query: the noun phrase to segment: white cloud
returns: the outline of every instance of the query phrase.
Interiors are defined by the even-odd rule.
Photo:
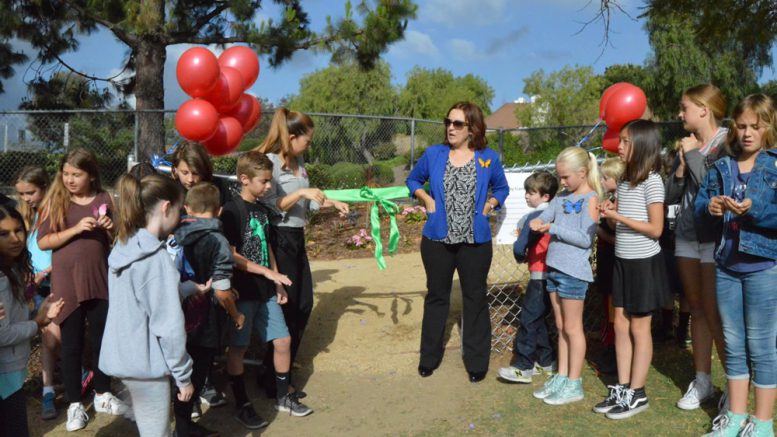
[[[438,49],[428,34],[412,30],[406,30],[403,40],[392,45],[389,51],[389,55],[404,57],[408,57],[414,55],[418,55],[434,57],[438,57],[440,53]]]
[[[480,60],[486,58],[484,52],[480,51],[474,43],[470,41],[462,39],[453,39],[448,42],[448,47],[454,59],[461,61],[465,61]]]
[[[422,3],[420,14],[421,20],[444,24],[450,27],[465,27],[473,25],[481,26],[494,24],[506,20],[507,0],[428,0]]]

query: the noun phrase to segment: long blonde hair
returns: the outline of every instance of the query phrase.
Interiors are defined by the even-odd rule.
[[[291,148],[290,135],[300,136],[308,134],[313,130],[314,124],[312,120],[308,115],[301,112],[291,111],[283,107],[276,110],[273,116],[269,132],[264,142],[253,150],[267,154],[272,153],[280,155],[286,160],[291,156]]]
[[[174,180],[160,175],[149,175],[140,180],[129,174],[125,174],[120,179],[117,186],[119,201],[117,209],[117,240],[124,243],[141,228],[146,226],[148,216],[160,201],[168,200],[174,205],[182,205],[184,196],[182,190]]]
[[[564,149],[560,152],[556,159],[556,163],[564,163],[571,171],[577,171],[582,168],[586,169],[586,180],[590,188],[596,192],[600,199],[604,197],[604,190],[600,178],[600,174],[596,156],[582,148],[576,146],[572,146]]]
[[[694,86],[688,89],[682,94],[697,106],[709,109],[713,116],[712,118],[716,127],[720,126],[725,116],[726,110],[726,102],[724,97],[719,88],[712,84],[707,83]]]
[[[57,173],[50,188],[43,201],[40,215],[39,224],[49,218],[49,226],[52,231],[57,232],[61,231],[65,224],[65,216],[70,203],[71,194],[64,185],[62,172],[65,164],[68,164],[87,173],[90,179],[90,189],[92,193],[100,193],[104,192],[101,185],[97,160],[92,152],[81,148],[77,148],[64,155],[60,162]]]
[[[23,182],[31,184],[40,189],[44,196],[50,184],[49,176],[43,168],[36,166],[25,166],[16,174],[15,183]],[[30,230],[35,222],[36,215],[43,203],[43,201],[40,202],[37,208],[33,208],[19,198],[17,200],[17,207],[23,218],[26,229]]]

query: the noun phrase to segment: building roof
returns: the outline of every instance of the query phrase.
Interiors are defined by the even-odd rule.
[[[515,115],[516,107],[525,103],[510,102],[503,105],[484,120],[488,129],[514,129],[521,126]]]

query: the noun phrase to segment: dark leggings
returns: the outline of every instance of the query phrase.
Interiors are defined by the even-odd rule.
[[[25,437],[29,436],[27,420],[26,400],[23,389],[20,389],[5,399],[0,399],[0,437]]]
[[[96,393],[110,392],[110,377],[99,370],[98,362],[103,334],[108,310],[108,300],[92,299],[81,303],[67,318],[60,323],[61,337],[61,364],[62,378],[65,390],[65,398],[68,403],[81,402],[81,376],[85,323],[88,319],[89,327],[88,331],[90,337],[94,375],[93,384]]]
[[[188,402],[179,401],[177,397],[177,392],[173,395],[175,420],[176,424],[176,433],[177,437],[188,437],[190,433],[189,426],[191,422],[191,415],[194,403],[199,401],[199,394],[209,373],[217,349],[202,347],[188,342],[187,351],[193,360],[193,368],[191,378],[191,382],[194,388],[194,394]]]
[[[490,316],[488,304],[487,277],[492,258],[492,246],[490,242],[479,244],[446,244],[423,237],[421,244],[421,255],[427,279],[427,292],[424,302],[419,366],[435,369],[443,358],[443,345],[446,323],[449,315],[450,297],[454,271],[458,271],[462,293],[462,345],[465,368],[471,372],[484,372],[488,370],[490,357],[491,341]]]
[[[291,361],[295,360],[307,324],[313,307],[313,286],[311,270],[305,247],[304,228],[273,227],[270,240],[279,272],[288,276],[292,282],[291,286],[285,287],[288,295],[288,302],[281,306],[291,339]],[[264,360],[268,365],[268,369],[272,369],[273,357],[273,350],[272,343],[268,343],[267,349]]]

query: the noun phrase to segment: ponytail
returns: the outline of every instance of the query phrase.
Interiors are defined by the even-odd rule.
[[[283,107],[276,110],[273,116],[269,132],[264,142],[254,150],[261,152],[265,154],[272,153],[280,155],[286,160],[292,153],[290,139],[290,135],[301,136],[309,133],[314,129],[314,124],[312,120],[308,115],[301,112],[291,111]]]
[[[589,158],[587,168],[588,168],[587,177],[587,181],[590,187],[595,190],[597,194],[600,199],[604,198],[605,190],[601,183],[601,176],[596,156],[592,152],[587,152]]]
[[[180,205],[183,201],[183,194],[179,185],[169,178],[158,175],[149,175],[140,180],[129,174],[125,174],[120,178],[117,188],[119,199],[117,211],[117,240],[123,244],[141,228],[146,226],[148,216],[161,201],[169,201],[173,204]]]

